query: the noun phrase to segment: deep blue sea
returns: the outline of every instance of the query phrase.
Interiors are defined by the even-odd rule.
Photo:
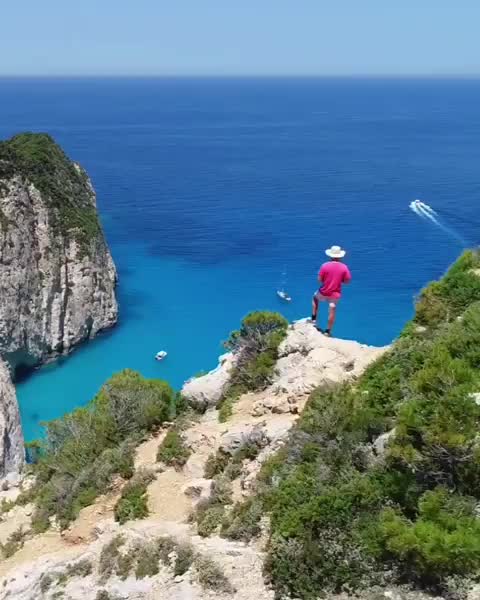
[[[98,207],[119,273],[120,322],[116,329],[79,349],[68,359],[38,371],[17,387],[26,439],[41,435],[40,421],[51,419],[88,401],[111,374],[126,367],[141,371],[145,376],[166,378],[177,388],[192,374],[215,366],[221,343],[247,312],[254,309],[281,310],[290,320],[308,315],[318,267],[324,260],[324,248],[336,243],[346,247],[353,278],[338,309],[337,335],[373,344],[389,343],[412,313],[412,298],[428,280],[438,277],[462,250],[462,243],[440,227],[411,213],[407,204],[418,197],[436,209],[440,218],[470,245],[478,242],[480,108],[480,80],[244,79],[4,79],[0,81],[0,138],[26,130],[48,132],[89,172],[98,194]],[[275,293],[284,273],[292,305],[281,305]],[[163,363],[154,362],[153,355],[162,348],[170,353]]]

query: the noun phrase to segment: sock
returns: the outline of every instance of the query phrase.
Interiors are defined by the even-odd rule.
[[[311,319],[312,321],[316,321],[317,317],[317,315],[313,315],[312,313]]]

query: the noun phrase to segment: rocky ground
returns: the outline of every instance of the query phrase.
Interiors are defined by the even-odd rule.
[[[385,351],[353,342],[325,337],[306,321],[300,321],[290,328],[286,340],[281,344],[276,376],[271,386],[263,392],[244,394],[235,405],[232,417],[225,423],[219,423],[215,404],[227,379],[234,358],[227,354],[215,372],[187,383],[183,391],[191,402],[208,408],[202,416],[186,425],[183,436],[193,452],[182,470],[162,467],[156,460],[157,449],[166,433],[166,429],[143,443],[137,450],[136,468],[148,468],[156,473],[148,489],[149,517],[120,526],[113,520],[113,508],[120,494],[121,480],[107,495],[97,499],[94,505],[84,509],[68,530],[61,532],[55,530],[27,539],[21,549],[0,564],[0,597],[22,600],[65,598],[73,600],[144,599],[207,599],[211,597],[256,600],[273,599],[273,592],[265,585],[262,575],[262,541],[249,545],[215,536],[200,538],[188,518],[198,500],[210,495],[211,481],[203,477],[207,457],[220,448],[230,453],[252,439],[261,439],[262,450],[253,461],[244,460],[241,475],[233,483],[235,500],[248,495],[263,461],[283,444],[305,403],[310,391],[319,385],[337,382],[358,376],[368,364]],[[136,578],[133,574],[124,579],[114,572],[105,578],[102,550],[119,534],[123,536],[121,555],[140,552],[155,540],[169,536],[179,544],[189,543],[196,558],[185,573],[175,576],[176,554],[172,551],[156,575]],[[4,543],[19,526],[28,529],[33,507],[14,507],[3,515],[0,525],[0,542]],[[209,568],[203,558],[209,558],[222,569],[229,586],[212,589],[203,581]],[[0,492],[0,499],[14,500],[19,490],[13,485]]]

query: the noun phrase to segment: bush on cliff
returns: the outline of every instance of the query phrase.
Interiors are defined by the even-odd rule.
[[[443,592],[452,576],[476,576],[480,569],[480,521],[476,510],[480,497],[480,408],[476,395],[480,390],[480,277],[471,270],[479,267],[478,254],[468,252],[455,264],[441,281],[420,297],[415,318],[389,352],[372,365],[354,385],[344,385],[332,390],[315,390],[286,446],[265,464],[257,481],[258,495],[254,502],[270,515],[271,533],[266,570],[279,596],[316,598],[325,593],[395,582],[406,582]],[[251,510],[250,504],[234,508],[235,528],[225,523],[224,534],[247,537],[259,531],[260,512]],[[378,455],[373,444],[379,434],[389,432],[386,448]],[[424,298],[433,292],[436,304]],[[417,329],[420,323],[428,329]]]
[[[421,325],[435,327],[446,321],[452,321],[478,299],[480,294],[480,278],[473,273],[480,268],[480,256],[477,250],[465,252],[448,271],[440,281],[430,283],[421,293],[416,306],[415,322]]]
[[[175,468],[180,468],[185,465],[191,453],[190,448],[186,446],[181,434],[173,429],[168,431],[164,439],[158,449],[157,456],[157,460]]]
[[[236,353],[237,360],[230,377],[229,387],[217,407],[220,409],[220,420],[225,421],[230,415],[235,401],[242,393],[252,390],[263,389],[270,383],[278,356],[278,347],[285,337],[288,326],[287,320],[278,313],[266,311],[257,311],[249,314],[242,320],[240,329],[232,332],[229,338],[224,344],[227,349]]]
[[[140,471],[126,484],[122,491],[121,496],[114,508],[114,514],[115,520],[122,524],[130,520],[145,518],[148,514],[147,493],[147,486],[155,477],[149,472],[144,472]]]
[[[33,184],[42,194],[50,210],[53,227],[58,228],[63,235],[73,235],[84,247],[102,233],[95,208],[91,200],[91,192],[86,174],[71,161],[50,135],[43,133],[22,133],[0,143],[0,179],[8,179],[16,175],[20,175]]]
[[[40,458],[35,467],[37,478],[36,500],[37,510],[34,519],[37,531],[47,527],[49,517],[55,514],[62,526],[66,526],[78,513],[81,508],[91,503],[97,495],[106,491],[114,474],[127,478],[132,477],[134,448],[145,434],[157,428],[165,421],[175,416],[177,410],[176,395],[166,382],[159,380],[147,380],[134,371],[127,370],[113,376],[103,387],[89,405],[46,424],[46,437],[41,443]]]

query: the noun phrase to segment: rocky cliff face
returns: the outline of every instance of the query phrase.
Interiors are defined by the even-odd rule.
[[[49,136],[41,134],[22,134],[0,145],[0,351],[14,369],[32,367],[59,355],[66,354],[76,345],[115,324],[117,317],[117,305],[115,297],[116,271],[96,213],[95,193],[85,172],[77,165],[71,162]]]
[[[22,134],[0,144],[0,356],[9,364],[13,373],[34,367],[71,351],[74,346],[94,336],[100,331],[114,325],[117,319],[117,304],[115,296],[116,271],[97,216],[95,193],[86,173],[68,158],[47,134]],[[21,466],[23,459],[23,443],[15,394],[6,365],[0,360],[0,476]]]
[[[18,472],[22,466],[24,457],[23,438],[17,401],[14,387],[11,380],[9,370],[6,364],[0,360],[0,477],[11,472]]]

